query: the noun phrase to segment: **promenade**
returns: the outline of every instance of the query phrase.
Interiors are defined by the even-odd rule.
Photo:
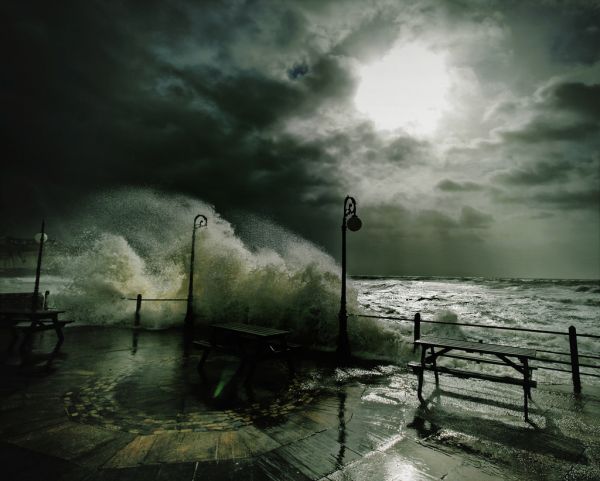
[[[441,376],[441,392],[434,392],[433,375],[426,375],[424,394],[430,401],[426,409],[416,399],[416,377],[402,366],[362,361],[348,368],[337,368],[330,355],[303,352],[296,355],[297,374],[290,379],[284,364],[274,360],[259,364],[250,388],[235,378],[236,358],[214,354],[207,362],[205,380],[196,371],[199,352],[186,352],[180,331],[135,331],[117,328],[68,327],[63,350],[48,372],[39,364],[26,367],[3,365],[0,396],[0,460],[5,480],[293,480],[412,480],[476,481],[497,480],[600,480],[600,389],[585,384],[581,398],[574,398],[570,385],[541,385],[533,391],[529,424],[523,421],[521,388],[473,380],[462,380]],[[41,352],[53,344],[52,332],[39,336],[33,349]]]

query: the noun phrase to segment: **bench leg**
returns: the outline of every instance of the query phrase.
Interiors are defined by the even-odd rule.
[[[291,375],[295,374],[295,370],[292,357],[291,352],[288,348],[287,343],[285,338],[283,338],[281,343],[289,373]]]
[[[27,356],[30,349],[31,351],[33,340],[34,327],[32,324],[24,333],[23,338],[19,347],[19,353],[21,361],[21,365],[27,365]]]
[[[58,339],[53,351],[52,355],[54,355],[58,353],[60,349],[60,348],[64,342],[64,336],[61,325],[55,324],[53,325],[54,329]]]
[[[421,403],[425,403],[425,401],[422,395],[423,380],[425,363],[426,350],[426,346],[422,346],[421,355],[421,364],[420,369],[418,373],[418,388],[417,392],[418,398],[419,399]]]
[[[204,364],[210,353],[211,349],[210,347],[205,347],[202,354],[201,358],[197,366],[197,370],[200,375],[204,374],[203,373],[203,370]]]
[[[240,370],[246,365],[248,366],[246,376],[243,383],[247,385],[251,384],[256,366],[258,360],[254,357],[248,357],[244,358],[240,364]]]
[[[24,340],[24,337],[18,329],[12,327],[11,332],[11,340],[7,350],[9,356],[13,355],[17,355],[20,350],[21,345]]]
[[[435,356],[434,358],[435,353],[434,348],[433,346],[430,346],[430,351],[432,355],[432,363],[434,371],[435,380],[436,384],[436,387],[439,387],[439,375],[437,371],[436,360]]]
[[[197,366],[197,372],[202,376],[204,376],[203,368],[206,361],[213,348],[216,348],[217,344],[217,336],[215,330],[212,330],[209,342],[210,346],[208,347],[204,347],[201,358]]]
[[[291,355],[289,351],[288,350],[285,354],[285,360],[289,375],[292,376],[295,374],[295,369],[293,361]]]

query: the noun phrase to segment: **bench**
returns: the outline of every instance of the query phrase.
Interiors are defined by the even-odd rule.
[[[525,420],[528,421],[528,399],[531,399],[531,389],[537,387],[537,382],[532,379],[532,373],[537,368],[529,366],[529,361],[536,358],[536,351],[518,347],[450,339],[430,337],[424,337],[415,341],[416,346],[421,346],[421,362],[409,362],[408,366],[418,377],[418,389],[417,394],[420,401],[425,402],[422,396],[423,378],[424,371],[433,371],[435,376],[436,386],[439,386],[439,374],[446,374],[465,379],[473,378],[502,383],[522,386],[524,393],[524,412]],[[445,357],[480,363],[486,363],[511,367],[521,375],[517,377],[478,372],[444,366],[438,366],[436,360],[441,357]],[[493,356],[497,359],[490,359],[486,357],[478,357],[459,354],[447,354],[453,351],[461,351],[467,353],[476,353]]]
[[[210,326],[211,334],[209,340],[197,340],[193,342],[194,348],[204,350],[198,366],[198,371],[202,376],[204,364],[210,353],[214,350],[224,351],[240,357],[240,364],[238,368],[238,372],[247,366],[249,371],[245,381],[250,380],[255,369],[257,362],[261,360],[275,358],[282,358],[286,360],[289,371],[293,374],[294,370],[291,353],[300,346],[287,343],[287,337],[290,331],[249,324],[230,322],[231,323],[214,324]]]
[[[38,294],[30,293],[0,293],[0,311],[7,309],[41,310],[47,307],[47,302],[49,294],[47,290],[45,294],[37,293]]]
[[[9,353],[14,350],[20,339],[19,351],[22,363],[25,363],[26,351],[30,345],[33,334],[41,331],[54,330],[57,336],[57,341],[48,360],[48,367],[64,342],[63,328],[74,321],[59,320],[58,316],[66,311],[48,308],[48,290],[45,295],[28,293],[0,293],[0,327],[10,329],[13,337],[8,348]]]

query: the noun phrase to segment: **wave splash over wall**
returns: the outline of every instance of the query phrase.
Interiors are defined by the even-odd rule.
[[[336,346],[340,287],[339,268],[331,257],[314,245],[273,223],[260,218],[248,217],[245,225],[250,241],[247,245],[236,234],[232,225],[220,216],[212,206],[192,198],[141,189],[110,191],[93,197],[82,205],[74,217],[60,225],[56,235],[71,246],[55,258],[51,267],[64,281],[52,294],[53,304],[65,308],[78,324],[131,325],[136,303],[122,299],[140,294],[145,298],[185,298],[187,294],[192,225],[195,214],[204,214],[208,219],[208,227],[197,230],[194,294],[196,321],[200,325],[223,321],[243,321],[292,330],[297,341],[303,344],[331,350]],[[408,351],[399,334],[388,325],[372,319],[350,318],[350,341],[354,351],[370,357],[393,359]],[[142,325],[146,328],[164,328],[183,324],[186,302],[144,302],[142,309]],[[358,311],[356,293],[348,289],[348,306],[350,311]],[[259,239],[253,246],[252,239]]]

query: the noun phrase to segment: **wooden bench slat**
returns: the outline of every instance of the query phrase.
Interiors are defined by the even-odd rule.
[[[415,341],[416,344],[425,345],[425,346],[432,345],[436,347],[447,348],[455,348],[471,352],[478,352],[490,354],[497,354],[521,357],[536,358],[536,351],[532,349],[523,348],[503,345],[483,343],[476,342],[442,338],[430,337],[425,336]]]
[[[210,348],[211,346],[210,342],[203,340],[195,340],[197,341],[193,341],[193,346],[196,348],[203,349]]]
[[[437,368],[433,368],[433,366],[425,366],[425,371],[436,371],[441,374],[447,374],[462,378],[475,378],[508,384],[524,386],[524,380],[521,378],[516,378],[509,376],[503,376],[484,373],[480,373],[442,366],[438,366]],[[413,362],[409,362],[408,366],[412,368],[414,372],[422,370],[423,368],[420,363]],[[533,380],[529,380],[529,387],[537,387],[537,382]]]
[[[234,332],[242,334],[247,334],[252,336],[269,337],[277,337],[289,334],[289,331],[276,329],[269,327],[230,322],[232,323],[213,324],[209,327],[227,332]]]
[[[469,356],[453,354],[444,354],[441,358],[450,358],[469,361],[488,364],[499,365],[509,367],[506,363],[501,361],[482,357]],[[537,367],[529,366],[529,369],[534,370],[538,369]]]
[[[42,309],[44,305],[44,296],[39,292],[34,298],[34,293],[28,292],[30,293],[0,293],[0,310],[11,309],[31,309],[33,306],[37,309]]]

